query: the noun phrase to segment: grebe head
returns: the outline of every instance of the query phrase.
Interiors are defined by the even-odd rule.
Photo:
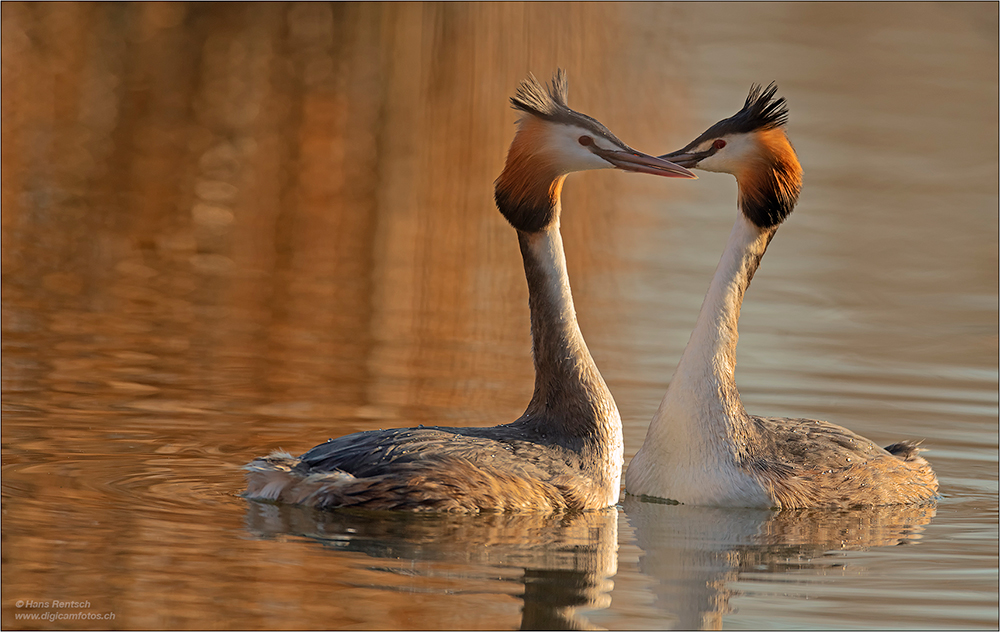
[[[732,174],[738,180],[740,209],[748,219],[761,228],[770,228],[778,225],[792,212],[802,186],[802,168],[784,130],[788,115],[784,97],[775,99],[776,85],[772,83],[765,89],[753,84],[743,107],[737,114],[716,123],[684,148],[661,157],[686,167]]]
[[[685,168],[662,159],[647,155],[630,148],[599,122],[567,107],[568,87],[565,71],[558,69],[548,87],[544,86],[531,75],[521,83],[511,103],[522,115],[518,122],[518,129],[508,153],[504,170],[495,182],[495,197],[498,208],[515,228],[527,232],[535,232],[545,229],[556,219],[556,206],[564,177],[571,172],[613,168],[668,177],[694,178],[698,177]]]

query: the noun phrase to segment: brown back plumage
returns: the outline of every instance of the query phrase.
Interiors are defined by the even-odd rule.
[[[914,442],[895,443],[885,450],[865,438],[835,424],[815,420],[753,417],[754,436],[741,463],[742,467],[753,474],[767,491],[776,507],[797,508],[902,504],[931,500],[937,496],[938,481],[927,461],[918,455],[920,450]]]
[[[250,498],[302,505],[323,509],[350,507],[378,510],[463,513],[484,511],[505,512],[524,512],[579,511],[594,508],[595,497],[600,495],[591,479],[582,477],[568,468],[564,475],[548,478],[536,472],[512,471],[458,457],[437,455],[427,459],[398,464],[380,474],[359,478],[339,470],[307,470],[300,459],[283,452],[278,452],[250,464],[254,475],[245,495]]]

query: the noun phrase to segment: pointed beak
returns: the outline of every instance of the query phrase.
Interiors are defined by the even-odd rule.
[[[706,151],[698,152],[691,152],[685,151],[686,148],[668,154],[660,155],[660,159],[669,161],[683,167],[690,168],[694,168],[704,159],[714,154],[716,150],[714,148]]]
[[[617,150],[619,151],[605,150],[593,147],[593,152],[616,168],[628,171],[670,177],[696,179],[698,176],[682,166],[669,161],[633,151]]]

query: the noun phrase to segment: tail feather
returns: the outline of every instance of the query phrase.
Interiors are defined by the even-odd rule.
[[[295,466],[299,463],[299,459],[282,450],[276,450],[267,456],[253,460],[243,468],[247,473],[247,489],[244,494],[245,497],[256,500],[276,501],[281,499],[283,494],[286,490],[294,487],[302,478],[294,473]]]
[[[919,447],[922,441],[916,441],[906,440],[898,442],[885,447],[886,451],[904,461],[909,461],[924,460],[917,455],[925,449]]]

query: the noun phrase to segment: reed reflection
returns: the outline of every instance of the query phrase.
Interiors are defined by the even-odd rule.
[[[392,574],[403,572],[421,577],[428,590],[452,591],[455,584],[496,578],[498,569],[520,569],[522,574],[509,579],[523,587],[521,629],[594,629],[581,611],[608,608],[618,559],[617,508],[592,512],[548,515],[487,513],[475,515],[415,514],[406,512],[322,511],[296,506],[247,503],[246,529],[256,537],[267,538],[283,535],[305,536],[337,551],[359,552],[376,559],[390,559],[403,562],[367,566],[368,570]],[[387,574],[380,588],[391,590],[394,578]],[[506,592],[491,581],[489,591]],[[429,581],[443,576],[448,580],[445,584]],[[442,570],[442,565],[460,565]]]
[[[753,581],[752,574],[761,573],[769,575],[798,571],[820,573],[840,565],[840,558],[829,557],[828,552],[915,543],[936,512],[934,504],[883,506],[848,509],[773,510],[705,507],[649,502],[628,495],[623,503],[630,523],[635,530],[637,543],[644,553],[639,562],[640,571],[658,581],[653,590],[658,607],[674,617],[673,629],[722,629],[724,615],[730,612],[729,598],[740,593],[729,586],[736,581]]]

